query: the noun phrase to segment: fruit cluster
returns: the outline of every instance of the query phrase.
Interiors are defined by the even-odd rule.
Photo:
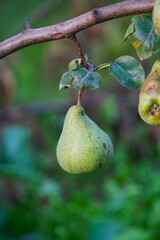
[[[95,66],[90,70],[85,69],[81,64],[80,60],[75,59],[69,65],[69,71],[63,74],[60,84],[60,88],[72,87],[78,90],[78,98],[77,105],[72,106],[68,111],[66,115],[63,128],[57,147],[57,158],[59,163],[64,170],[70,173],[83,173],[92,171],[104,167],[112,159],[113,153],[113,146],[110,137],[91,120],[86,114],[84,109],[81,105],[81,96],[84,89],[93,90],[100,86],[100,74],[95,72],[96,66]],[[160,125],[160,60],[157,60],[154,64],[149,75],[142,83],[140,89],[138,110],[141,117],[146,123],[153,125]],[[126,77],[124,87],[133,85],[135,89],[137,87],[130,79],[130,83]],[[122,57],[120,65],[125,60]],[[131,62],[135,62],[136,61],[130,58]],[[125,73],[130,76],[129,71]],[[140,79],[139,83],[143,81]],[[113,62],[111,66],[113,66]]]
[[[82,93],[85,89],[94,90],[100,86],[102,78],[100,74],[96,71],[109,67],[110,74],[116,77],[120,84],[129,89],[140,89],[138,110],[141,117],[145,122],[151,125],[160,125],[160,60],[155,61],[150,73],[146,79],[143,68],[135,58],[128,56],[123,56],[110,63],[105,63],[97,66],[88,60],[87,56],[77,59],[75,59],[70,62],[68,67],[68,71],[63,74],[60,83],[59,89],[71,87],[78,90],[78,100],[77,105],[72,106],[68,111],[65,119],[63,128],[57,147],[57,158],[59,163],[63,169],[70,173],[79,173],[90,172],[94,170],[99,169],[106,165],[111,159],[113,155],[113,146],[111,140],[108,135],[93,122],[86,114],[83,107],[81,105],[81,97]],[[123,40],[124,42],[127,38],[135,48],[140,59],[142,60],[147,58],[159,51],[160,35],[160,0],[155,0],[153,12],[151,17],[147,15],[134,17],[131,24],[128,29]],[[79,50],[80,45],[78,43],[78,51]]]

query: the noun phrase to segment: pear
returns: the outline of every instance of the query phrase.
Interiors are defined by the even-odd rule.
[[[57,146],[57,158],[60,165],[64,170],[70,173],[81,173],[90,172],[94,170],[99,169],[106,165],[111,159],[113,154],[113,148],[112,143],[108,135],[93,122],[86,114],[83,107],[80,105],[73,105],[68,111],[65,118],[64,123],[63,129]]]
[[[160,125],[160,67],[157,66],[157,62],[153,67],[150,74],[148,76],[143,83],[143,84],[140,90],[138,111],[141,117],[145,122],[151,125]]]
[[[157,71],[158,71],[157,74],[159,72],[158,68],[160,68],[160,59],[157,59],[154,63],[153,65],[150,73]]]
[[[156,34],[160,36],[160,13],[159,15],[160,11],[160,0],[155,0],[154,6],[152,14],[152,17],[153,21]]]

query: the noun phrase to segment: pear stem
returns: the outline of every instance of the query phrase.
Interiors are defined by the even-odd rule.
[[[81,100],[82,94],[85,89],[85,87],[81,88],[78,92],[78,98],[77,105],[81,105]]]

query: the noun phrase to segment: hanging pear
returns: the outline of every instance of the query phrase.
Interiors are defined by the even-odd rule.
[[[59,163],[64,170],[70,173],[81,173],[90,172],[94,170],[99,169],[103,167],[111,160],[113,153],[113,148],[112,143],[108,135],[93,122],[86,114],[83,107],[79,104],[71,107],[68,111],[66,115],[63,128],[57,147],[57,158]]]
[[[159,61],[160,60],[156,61],[152,68],[151,72],[145,80],[141,88],[139,98],[139,103],[138,110],[141,117],[145,122],[151,125],[160,125],[160,65],[159,67],[160,63]]]
[[[155,0],[154,5],[153,11],[152,14],[153,21],[156,34],[160,36],[160,0]]]

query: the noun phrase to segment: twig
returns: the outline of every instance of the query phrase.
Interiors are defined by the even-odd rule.
[[[31,29],[31,27],[29,21],[26,21],[25,24],[25,29],[27,30]]]
[[[77,50],[77,53],[82,62],[82,63],[85,67],[86,64],[86,61],[83,53],[82,48],[79,41],[78,40],[76,36],[77,35],[73,35],[71,38],[71,39],[73,42]]]
[[[84,86],[83,88],[81,88],[78,92],[78,96],[77,105],[81,105],[81,101],[82,93],[84,92],[85,88]]]
[[[8,55],[21,49],[34,44],[61,39],[64,38],[68,38],[81,31],[94,25],[113,19],[134,14],[138,14],[150,12],[153,10],[154,0],[132,0],[128,1],[123,1],[119,3],[108,6],[103,7],[94,9],[79,16],[58,24],[46,27],[35,29],[28,29],[0,43],[0,58],[3,58]]]

